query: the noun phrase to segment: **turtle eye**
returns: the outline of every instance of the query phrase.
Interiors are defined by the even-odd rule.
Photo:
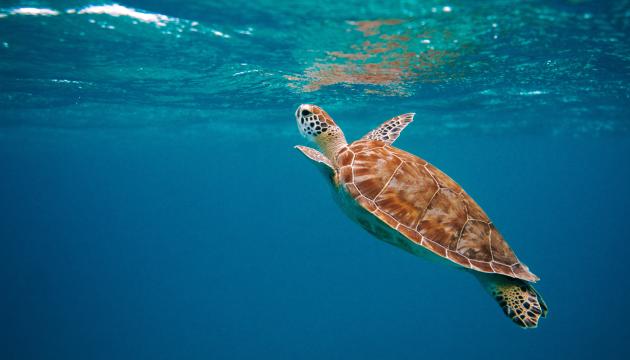
[[[301,116],[309,116],[311,113],[307,110],[302,110],[301,114],[303,115]]]

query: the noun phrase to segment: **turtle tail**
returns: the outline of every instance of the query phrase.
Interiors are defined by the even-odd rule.
[[[531,284],[523,280],[495,274],[479,273],[477,277],[486,291],[494,298],[507,316],[515,323],[519,326],[526,329],[531,328],[537,328],[540,317],[545,318],[548,312],[548,308],[542,297],[534,288]]]

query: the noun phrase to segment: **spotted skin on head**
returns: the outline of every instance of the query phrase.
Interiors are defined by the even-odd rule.
[[[371,131],[362,138],[362,140],[375,140],[384,142],[388,144],[391,144],[397,139],[404,128],[413,121],[414,113],[407,113],[395,117],[387,121],[382,124],[377,128]]]
[[[298,127],[301,133],[305,136],[312,136],[314,137],[330,131],[336,125],[327,113],[317,106],[305,104],[305,105],[300,106],[296,112],[296,118],[298,123]]]
[[[312,135],[317,136],[328,131],[328,127],[327,123],[320,121],[319,117],[313,114],[301,117],[301,124],[304,130],[307,135]]]
[[[297,125],[301,134],[309,140],[315,142],[322,151],[324,156],[330,160],[334,164],[334,156],[339,150],[347,145],[343,132],[326,112],[318,106],[309,104],[303,104],[298,107],[295,114]]]

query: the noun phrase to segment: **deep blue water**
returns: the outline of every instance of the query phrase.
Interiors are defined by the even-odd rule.
[[[417,359],[421,358],[514,359],[616,359],[629,357],[628,213],[630,165],[630,1],[489,1],[303,2],[125,1],[117,4],[76,1],[0,1],[0,359]],[[423,261],[375,239],[345,217],[331,197],[329,186],[317,171],[292,145],[304,143],[292,118],[297,105],[309,102],[324,106],[352,140],[399,113],[416,112],[416,119],[395,144],[428,160],[459,182],[484,208],[518,255],[542,279],[536,286],[551,308],[538,329],[526,331],[513,325],[470,275]]]

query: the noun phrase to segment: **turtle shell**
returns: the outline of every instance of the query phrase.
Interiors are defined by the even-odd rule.
[[[513,251],[482,209],[458,184],[445,174],[421,158],[379,141],[361,140],[353,143],[339,152],[336,158],[339,184],[365,209],[413,242],[420,245],[438,255],[464,267],[482,272],[500,274],[529,281],[535,281],[539,278],[529,271],[528,267],[517,259]]]

